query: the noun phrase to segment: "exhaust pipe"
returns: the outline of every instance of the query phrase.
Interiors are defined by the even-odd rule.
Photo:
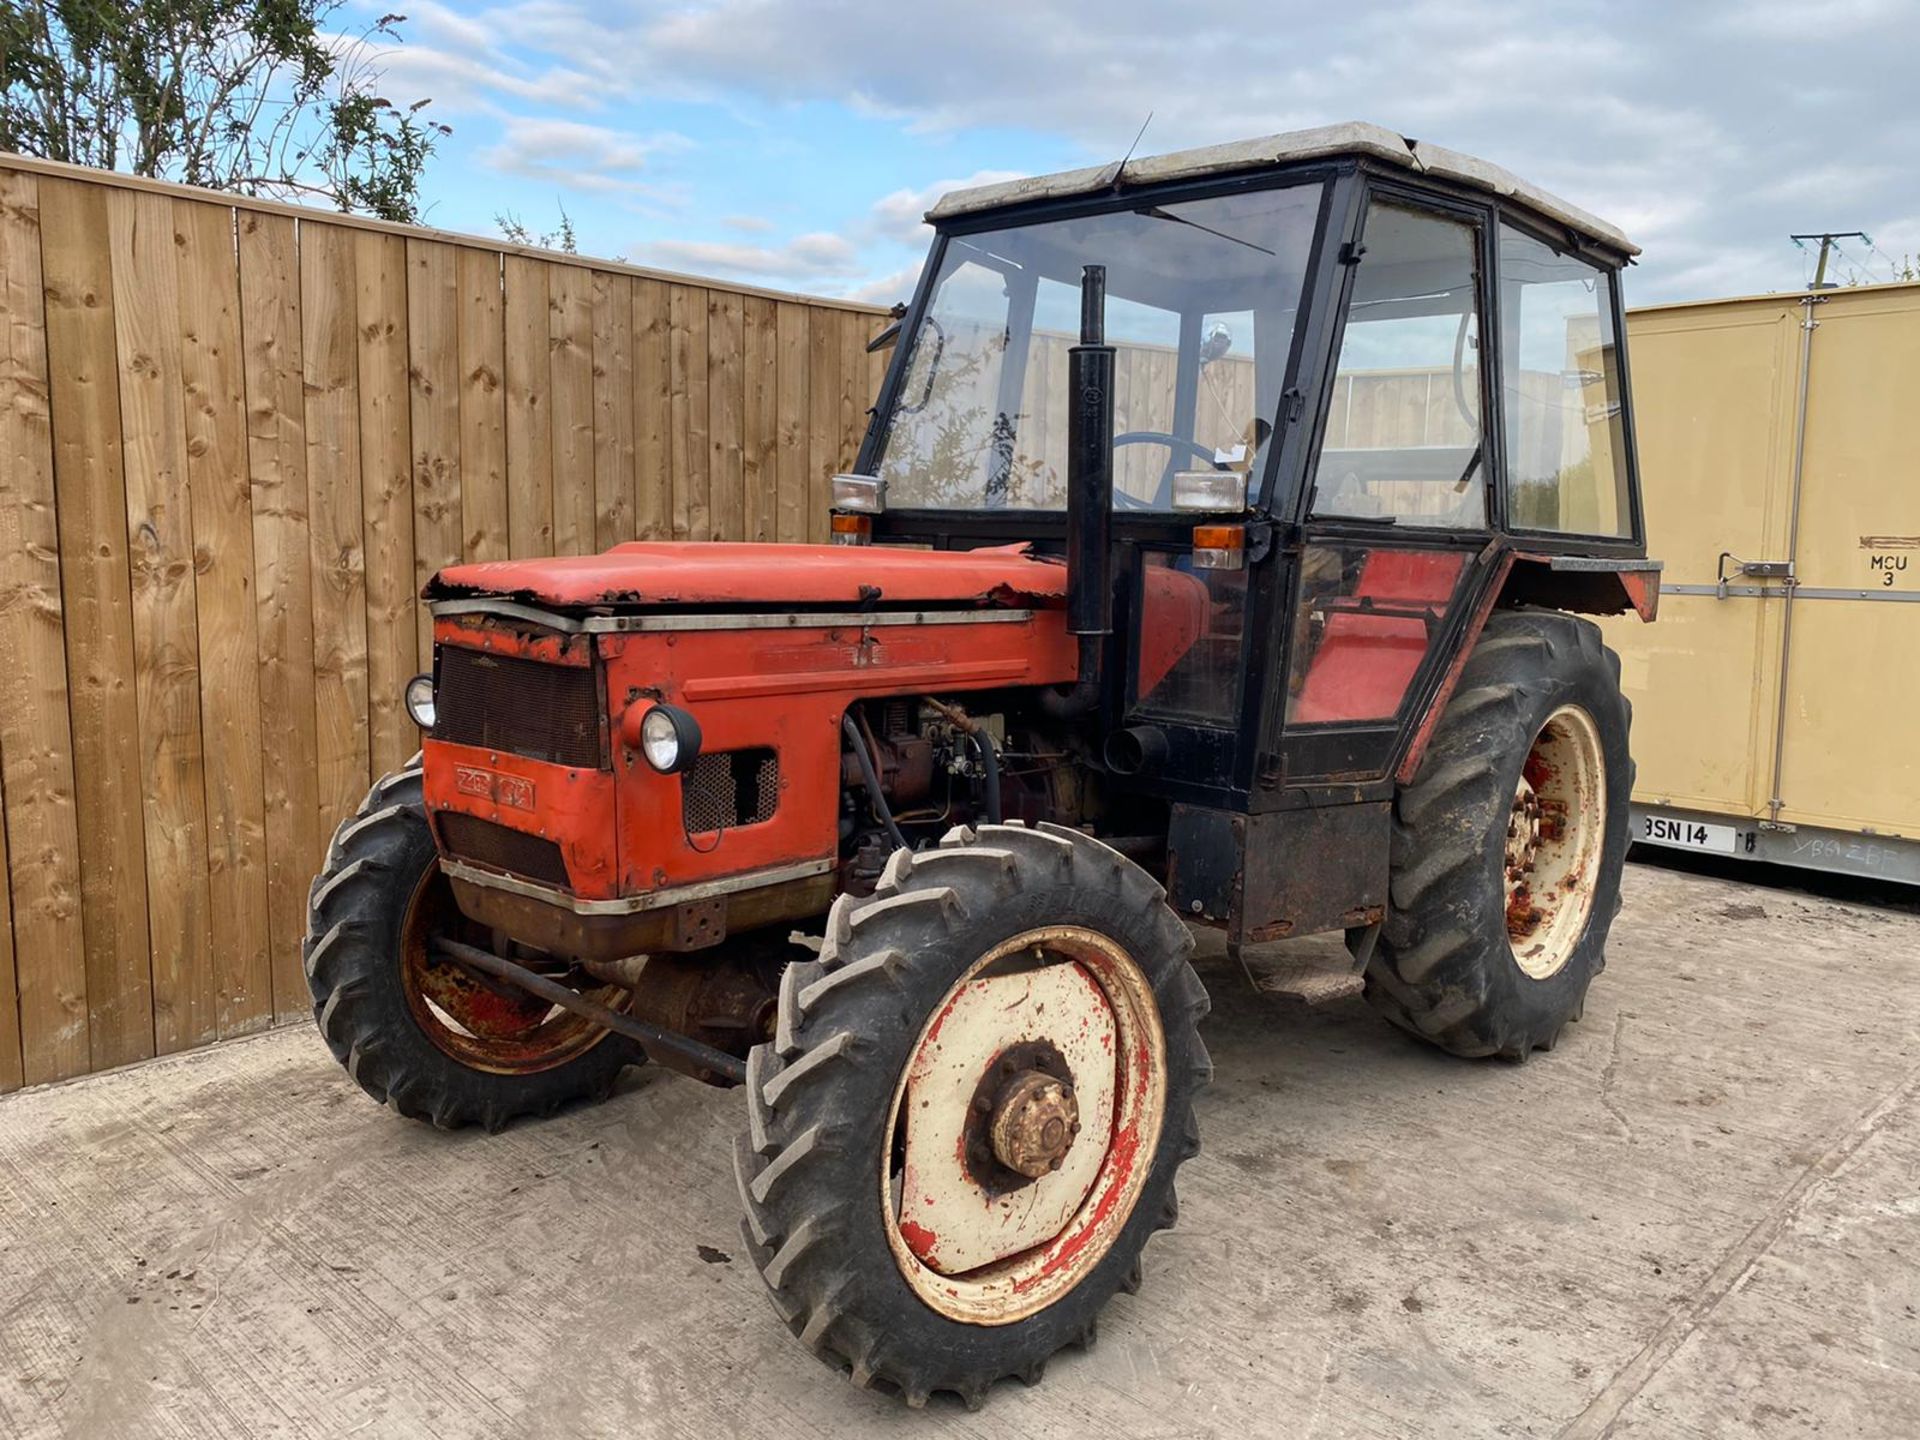
[[[1103,640],[1111,631],[1112,574],[1111,521],[1113,491],[1114,349],[1104,341],[1106,270],[1101,264],[1082,267],[1080,343],[1070,349],[1067,478],[1067,632],[1079,638],[1078,678],[1069,690],[1042,692],[1043,708],[1059,718],[1079,716],[1093,709],[1100,699]]]
[[[1114,732],[1108,736],[1104,746],[1104,758],[1109,771],[1129,778],[1163,767],[1171,749],[1169,738],[1164,730],[1156,726],[1137,726]]]

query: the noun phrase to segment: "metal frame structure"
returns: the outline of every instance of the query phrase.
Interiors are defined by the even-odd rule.
[[[1862,879],[1920,886],[1920,842],[1907,838],[1800,824],[1778,825],[1752,817],[1694,808],[1634,803],[1632,807],[1632,836],[1637,847],[1707,856],[1726,855],[1741,861],[1758,861]],[[1713,851],[1690,845],[1672,845],[1650,837],[1650,821],[1730,828],[1736,841],[1732,851]]]

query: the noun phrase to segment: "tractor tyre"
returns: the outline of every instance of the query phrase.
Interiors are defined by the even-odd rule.
[[[495,1132],[519,1116],[548,1114],[569,1101],[606,1097],[622,1068],[645,1058],[634,1043],[575,1015],[432,958],[427,943],[436,932],[491,947],[494,938],[470,926],[454,905],[426,818],[418,762],[383,778],[332,839],[325,868],[312,884],[303,958],[320,1030],[334,1056],[368,1095],[406,1116],[449,1129],[475,1123]],[[601,1001],[617,1005],[624,992],[615,991]]]
[[[899,1394],[912,1407],[945,1390],[975,1409],[1002,1376],[1035,1383],[1061,1346],[1093,1343],[1097,1313],[1117,1289],[1137,1289],[1147,1238],[1176,1221],[1175,1170],[1199,1149],[1193,1102],[1212,1070],[1197,1028],[1209,1000],[1187,960],[1194,942],[1151,877],[1116,851],[1083,834],[1044,824],[954,829],[934,849],[895,852],[872,897],[836,901],[818,960],[791,965],[781,979],[776,1040],[751,1051],[746,1086],[749,1123],[735,1150],[745,1241],[782,1320],[813,1354],[863,1387]]]
[[[1588,986],[1604,965],[1604,945],[1619,904],[1634,773],[1629,753],[1630,705],[1619,689],[1619,661],[1592,622],[1556,611],[1512,610],[1492,615],[1469,656],[1413,781],[1396,795],[1391,838],[1389,905],[1365,977],[1365,997],[1394,1024],[1456,1055],[1524,1061],[1534,1049],[1551,1050],[1568,1022],[1581,1018]]]

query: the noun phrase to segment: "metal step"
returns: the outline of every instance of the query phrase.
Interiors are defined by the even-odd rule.
[[[1336,957],[1285,954],[1242,952],[1241,965],[1253,987],[1261,993],[1297,999],[1312,1007],[1362,993],[1364,976],[1344,953]]]

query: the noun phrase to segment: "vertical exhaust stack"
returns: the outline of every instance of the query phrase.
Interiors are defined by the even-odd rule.
[[[1113,491],[1114,349],[1105,342],[1104,326],[1106,267],[1089,264],[1082,269],[1080,343],[1069,350],[1069,394],[1072,406],[1068,419],[1067,496],[1068,632],[1080,636],[1103,636],[1111,632],[1111,563],[1110,524]]]
[[[1048,708],[1058,715],[1078,715],[1093,709],[1100,695],[1100,666],[1104,637],[1111,633],[1112,579],[1111,522],[1113,488],[1114,348],[1105,343],[1104,324],[1106,269],[1098,264],[1082,267],[1080,343],[1069,350],[1069,397],[1067,475],[1067,631],[1079,638],[1079,672],[1072,690],[1050,694]]]

